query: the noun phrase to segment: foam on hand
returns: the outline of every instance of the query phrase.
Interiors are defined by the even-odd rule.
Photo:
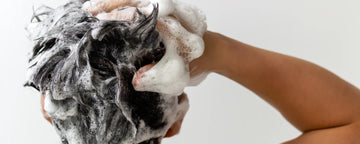
[[[170,0],[159,0],[160,14],[163,6],[173,8],[171,12],[164,8],[167,15],[160,15],[157,27],[161,34],[166,48],[166,52],[163,58],[151,69],[143,73],[141,77],[137,82],[135,89],[141,91],[152,91],[170,95],[177,95],[181,94],[186,86],[190,84],[190,77],[188,65],[190,61],[202,55],[204,48],[204,44],[202,36],[206,29],[205,16],[196,8],[178,1],[169,2]],[[170,14],[174,15],[174,17],[168,15]]]
[[[176,1],[163,0],[155,1],[115,0],[104,0],[88,1],[85,5],[83,0],[70,0],[70,2],[53,9],[49,8],[34,13],[33,25],[28,28],[30,39],[35,43],[29,60],[28,75],[25,86],[31,86],[45,95],[44,104],[44,109],[51,119],[55,129],[61,138],[62,143],[76,144],[97,143],[148,144],[160,144],[161,140],[174,123],[183,118],[188,108],[188,102],[184,93],[179,96],[190,81],[188,66],[189,62],[202,54],[204,45],[201,37],[206,28],[205,17],[196,9]],[[83,10],[98,4],[97,3],[115,2],[116,7],[101,9],[94,8],[93,11]],[[145,67],[149,67],[138,80],[139,84],[133,87],[132,82],[133,75]],[[198,21],[191,23],[194,18],[188,19],[180,7],[187,7],[186,12],[195,12],[189,17],[196,16]]]
[[[172,0],[151,0],[149,1],[153,4],[159,4],[160,8],[159,6],[159,16],[166,16],[170,14],[172,14],[175,9],[175,6]]]
[[[158,5],[159,7],[158,23],[156,28],[160,33],[166,48],[166,52],[162,59],[154,66],[140,75],[136,77],[134,88],[139,91],[148,91],[157,92],[166,95],[176,96],[181,94],[186,86],[191,85],[196,85],[201,82],[203,78],[190,79],[189,68],[189,62],[201,56],[204,50],[204,43],[202,37],[207,28],[205,15],[197,8],[191,5],[175,0],[144,0],[142,1],[130,0],[125,3],[137,4],[137,8],[145,14],[150,14],[154,5]],[[96,16],[100,19],[110,19],[114,18],[113,13],[115,12],[107,12],[103,11]],[[84,8],[92,3],[96,5],[99,0],[93,0],[84,4]],[[122,19],[123,17],[118,17],[114,16],[118,19]]]
[[[48,90],[45,95],[44,104],[44,109],[47,113],[51,114],[55,113],[58,108],[58,106],[53,102],[51,98],[52,98],[51,94]]]

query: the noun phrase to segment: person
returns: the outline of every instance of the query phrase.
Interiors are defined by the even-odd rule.
[[[292,125],[302,132],[301,136],[289,141],[283,143],[287,144],[326,144],[340,144],[360,143],[360,93],[359,89],[352,85],[325,69],[312,63],[293,57],[273,52],[255,47],[238,41],[215,32],[207,31],[203,37],[205,44],[205,50],[202,56],[190,62],[190,75],[193,77],[213,72],[222,75],[239,83],[255,93],[278,110]],[[167,136],[172,136],[178,133],[181,127],[181,120],[174,124],[169,130]],[[147,66],[146,69],[141,69],[143,72],[152,67]]]

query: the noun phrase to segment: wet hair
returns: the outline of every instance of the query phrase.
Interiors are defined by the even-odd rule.
[[[134,74],[140,67],[160,60],[164,53],[165,47],[158,32],[155,28],[157,21],[158,8],[154,5],[154,11],[147,17],[138,10],[135,21],[100,20],[89,13],[81,9],[82,1],[72,1],[55,9],[45,7],[40,12],[36,12],[33,19],[37,21],[35,26],[28,29],[32,39],[35,43],[29,62],[29,75],[25,85],[33,87],[49,98],[52,104],[56,106],[56,110],[49,114],[56,130],[64,144],[70,143],[91,144],[158,144],[169,128],[174,122],[178,108],[178,101],[177,97],[162,96],[160,93],[135,91],[131,82]]]

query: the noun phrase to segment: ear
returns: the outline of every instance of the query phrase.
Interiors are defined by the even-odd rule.
[[[141,41],[147,39],[147,38],[155,29],[157,23],[158,11],[158,4],[153,6],[155,7],[154,8],[151,14],[147,17],[145,17],[137,8],[137,12],[139,16],[139,19],[135,22],[137,23],[135,27],[131,30],[131,36],[139,38]]]

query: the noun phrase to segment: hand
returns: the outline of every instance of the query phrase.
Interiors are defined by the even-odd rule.
[[[227,45],[230,43],[226,43],[226,41],[222,35],[209,31],[208,31],[204,33],[203,38],[205,45],[205,49],[203,55],[198,58],[190,62],[189,67],[191,79],[201,75],[210,73],[211,72],[216,72],[221,71],[223,70],[226,63],[224,57],[226,57],[225,49],[225,45]]]
[[[134,6],[137,4],[131,1],[133,0],[100,0],[102,1],[91,2],[93,1],[88,1],[84,3],[84,6],[85,10],[89,12],[95,16],[100,13],[103,12],[109,12],[121,6]]]
[[[187,110],[185,111],[180,112],[179,118],[178,119],[168,130],[165,136],[166,137],[171,137],[179,133],[179,131],[180,131],[183,120],[187,112]],[[179,104],[184,102],[187,103],[188,103],[188,98],[186,94],[184,93],[178,97],[178,102]]]
[[[132,13],[131,12],[124,12],[125,10],[130,11],[131,9],[133,14],[135,14],[135,9],[129,8],[125,9],[121,11],[117,11],[109,12],[116,8],[122,6],[136,6],[133,4],[131,4],[129,0],[106,0],[98,2],[94,5],[90,5],[84,9],[86,10],[95,16],[99,16],[101,12],[106,12],[108,13],[101,14],[101,17],[108,19],[127,20],[131,21],[134,17],[134,15],[129,19],[126,19],[130,17],[128,15]],[[165,135],[165,137],[171,137],[179,133],[183,119],[186,113],[186,111],[182,111],[184,112],[180,112],[179,116],[176,122],[170,127]],[[143,67],[138,70],[135,75],[132,83],[135,87],[137,85],[137,81],[141,76],[141,74],[150,69],[156,64],[154,63],[155,64],[150,64]],[[178,97],[179,104],[185,101],[188,101],[187,95],[183,93],[183,94]],[[158,29],[162,32],[166,33],[167,29],[168,28],[164,26],[159,22],[158,21],[157,29]]]
[[[177,120],[168,130],[165,136],[166,137],[171,137],[179,133],[179,132],[181,128],[182,123],[187,111],[183,111],[185,112],[182,112]],[[132,82],[134,86],[136,86],[138,82],[137,81],[141,76],[142,73],[152,68],[155,64],[154,62],[153,64],[149,64],[145,66],[144,66],[137,71],[134,77]],[[186,94],[184,93],[178,97],[178,101],[179,105],[180,103],[188,101],[188,98]]]
[[[43,94],[42,93],[40,101],[41,105],[41,110],[44,117],[48,122],[50,122],[51,125],[52,123],[51,119],[47,113],[44,108],[44,105],[45,95]]]

